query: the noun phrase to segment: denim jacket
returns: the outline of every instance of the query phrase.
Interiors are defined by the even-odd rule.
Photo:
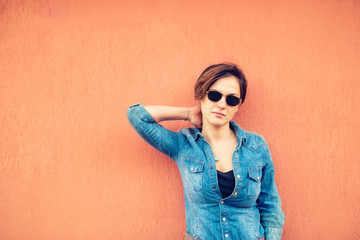
[[[235,188],[229,197],[223,199],[218,185],[216,165],[211,147],[206,141],[198,128],[188,128],[175,132],[166,129],[155,122],[151,116],[144,108],[141,103],[130,106],[127,112],[128,119],[133,127],[142,138],[151,145],[174,160],[180,172],[183,184],[185,199],[186,223],[186,232],[197,239],[206,240],[256,240],[265,235],[265,239],[280,240],[282,235],[282,230],[284,222],[284,216],[281,206],[281,202],[274,179],[274,165],[267,144],[262,136],[242,130],[235,122],[231,121],[230,126],[236,134],[238,144],[233,154],[233,168],[235,179]]]

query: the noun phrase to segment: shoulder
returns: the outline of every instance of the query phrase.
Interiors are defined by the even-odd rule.
[[[264,156],[267,162],[270,159],[271,162],[270,151],[266,141],[262,135],[255,133],[247,131],[243,131],[245,132],[246,140],[243,144],[243,148],[244,147],[249,150],[249,154],[256,154],[254,155],[260,154],[260,156]]]
[[[186,137],[187,139],[195,141],[198,136],[199,132],[200,133],[199,129],[195,128],[182,128],[184,129],[180,129],[179,132],[180,133]]]
[[[242,147],[243,146],[251,150],[255,150],[262,147],[266,147],[267,145],[265,140],[263,136],[259,134],[252,132],[244,130],[235,122],[233,121],[230,122],[230,127],[234,130],[239,141],[241,138],[242,143]]]
[[[267,148],[268,146],[264,137],[261,135],[253,132],[247,131],[244,130],[244,137],[243,146],[253,151],[258,149],[261,148]]]

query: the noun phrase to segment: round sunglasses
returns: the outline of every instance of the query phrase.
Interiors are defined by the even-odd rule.
[[[215,90],[211,90],[206,92],[209,100],[214,101],[212,102],[216,102],[218,101],[222,98],[223,94],[218,91]],[[239,103],[241,99],[233,95],[225,95],[226,97],[226,103],[230,106],[237,106]]]

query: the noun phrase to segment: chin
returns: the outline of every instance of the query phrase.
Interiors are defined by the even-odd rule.
[[[208,122],[215,127],[221,127],[225,125],[228,125],[229,123],[229,121],[221,119],[216,119]]]

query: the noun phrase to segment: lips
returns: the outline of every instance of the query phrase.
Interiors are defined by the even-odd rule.
[[[212,113],[216,115],[215,116],[220,118],[225,116],[225,114],[218,112],[214,112]]]

